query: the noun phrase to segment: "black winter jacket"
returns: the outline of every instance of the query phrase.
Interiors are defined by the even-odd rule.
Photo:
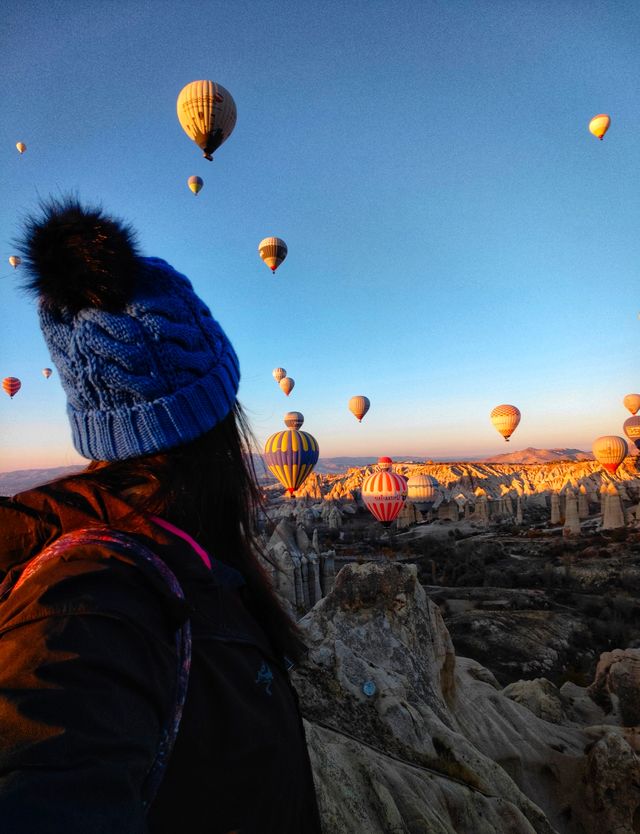
[[[186,542],[148,521],[139,538],[169,565],[184,589],[188,609],[136,566],[117,559],[102,546],[81,546],[42,567],[0,604],[0,830],[6,834],[248,834],[318,834],[320,827],[309,760],[296,697],[281,658],[275,655],[262,629],[242,604],[242,575],[218,562],[209,570]],[[0,578],[20,566],[66,531],[102,524],[126,531],[131,507],[82,479],[70,479],[0,501]],[[189,687],[179,735],[159,792],[147,816],[142,806],[141,787],[157,752],[160,730],[172,708],[176,661],[174,632],[187,616],[191,620],[193,651]]]

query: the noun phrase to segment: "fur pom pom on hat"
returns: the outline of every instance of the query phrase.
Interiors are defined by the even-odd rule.
[[[75,449],[89,459],[110,461],[159,452],[187,443],[211,429],[228,415],[234,405],[240,377],[237,355],[223,330],[194,291],[190,281],[161,259],[140,257],[131,228],[95,209],[86,209],[73,199],[43,203],[41,216],[29,218],[21,247],[29,276],[27,288],[38,296],[41,328],[64,387]]]

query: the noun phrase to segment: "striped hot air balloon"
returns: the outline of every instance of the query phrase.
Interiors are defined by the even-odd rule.
[[[406,500],[407,494],[407,482],[404,477],[390,470],[375,471],[365,479],[361,487],[361,494],[364,504],[376,519],[382,523],[384,527],[388,527],[399,514]]]
[[[438,494],[439,483],[435,477],[427,474],[417,474],[410,477],[408,481],[408,497],[420,512],[428,512],[433,506],[437,498]]]
[[[640,409],[640,394],[632,393],[633,394],[628,394],[624,397],[623,402],[624,407],[634,416]]]
[[[516,406],[508,404],[502,404],[497,406],[491,411],[490,418],[493,425],[500,434],[504,437],[505,441],[509,441],[509,439],[519,424],[521,417],[521,413]]]
[[[351,412],[360,423],[370,407],[370,401],[366,396],[360,395],[355,395],[349,400],[348,407]]]
[[[51,368],[46,367],[42,369],[42,373],[45,378],[46,379],[50,378],[53,372]]]
[[[623,425],[623,430],[627,438],[638,445],[636,442],[640,439],[640,416],[633,416],[626,419]]]
[[[277,367],[272,371],[272,375],[275,381],[278,383],[286,376],[286,370],[281,367]]]
[[[3,389],[12,399],[19,390],[20,390],[21,386],[21,380],[15,377],[7,377],[3,379],[2,384]]]
[[[189,83],[180,91],[177,101],[177,113],[180,124],[189,137],[201,148],[206,159],[212,160],[212,155],[231,134],[236,124],[237,112],[235,103],[230,93],[223,86],[208,80],[200,80]]]
[[[304,422],[304,417],[302,413],[295,411],[285,413],[284,417],[284,421],[285,425],[289,428],[297,429],[301,428]]]
[[[190,190],[197,196],[203,186],[203,180],[200,176],[193,175],[188,178],[187,183]]]
[[[271,435],[265,443],[264,455],[267,466],[271,472],[280,482],[288,493],[292,494],[300,488],[317,463],[319,452],[318,444],[314,437],[306,432],[293,429],[288,429]]]
[[[609,128],[611,120],[608,114],[598,114],[591,119],[589,123],[589,131],[601,141]]]
[[[279,385],[283,392],[288,396],[293,389],[295,385],[294,379],[286,376],[279,381]]]
[[[384,471],[389,470],[392,466],[393,462],[391,458],[386,456],[378,457],[377,468],[380,471]]]
[[[288,253],[288,249],[286,243],[281,239],[277,237],[266,237],[259,243],[258,248],[259,254],[261,258],[274,274],[276,270],[285,259]]]
[[[620,465],[628,454],[628,446],[626,442],[622,437],[616,436],[601,436],[595,440],[592,446],[592,450],[595,458],[607,471],[614,475]]]

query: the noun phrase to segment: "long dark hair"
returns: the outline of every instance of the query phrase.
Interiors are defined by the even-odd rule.
[[[243,409],[236,403],[234,410],[211,430],[190,443],[162,453],[104,464],[92,462],[84,476],[113,493],[127,492],[127,499],[137,511],[157,515],[186,531],[213,556],[240,571],[247,583],[243,591],[245,604],[264,629],[275,650],[294,661],[299,660],[305,648],[296,625],[284,611],[258,558],[259,549],[255,536],[257,512],[262,502],[251,455],[252,437]]]

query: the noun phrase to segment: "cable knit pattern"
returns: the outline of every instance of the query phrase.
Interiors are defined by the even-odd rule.
[[[232,345],[207,307],[195,293],[189,280],[160,258],[143,258],[135,294],[123,312],[115,313],[93,308],[85,308],[75,315],[40,307],[41,327],[67,396],[74,445],[83,456],[98,460],[115,460],[162,451],[195,439],[221,421],[233,407],[240,377],[238,360]]]

